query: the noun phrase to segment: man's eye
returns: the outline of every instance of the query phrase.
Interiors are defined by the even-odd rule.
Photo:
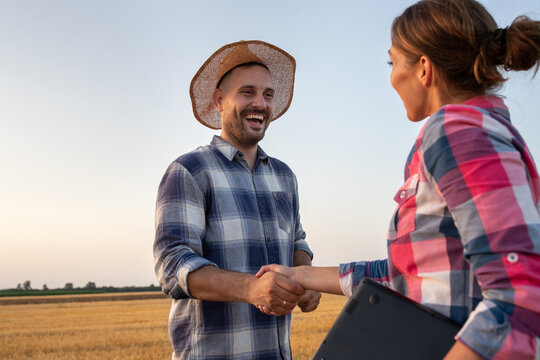
[[[393,62],[389,60],[388,62],[387,60],[387,64],[391,67],[393,66]]]
[[[265,96],[269,98],[273,98],[274,97],[274,93],[266,93]]]

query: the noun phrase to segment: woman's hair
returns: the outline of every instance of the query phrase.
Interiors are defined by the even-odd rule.
[[[506,79],[501,74],[500,70],[528,70],[534,67],[538,70],[540,58],[540,21],[534,21],[525,16],[517,17],[509,27],[500,30],[493,18],[481,4],[474,0],[422,0],[411,6],[393,21],[391,32],[392,45],[403,52],[410,63],[415,63],[422,55],[426,55],[436,67],[438,73],[447,84],[457,89],[484,93],[499,88]]]

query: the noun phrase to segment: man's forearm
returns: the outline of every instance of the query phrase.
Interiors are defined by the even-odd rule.
[[[224,270],[211,266],[204,266],[190,273],[187,280],[189,291],[192,297],[203,300],[229,302],[250,302],[248,290],[251,282],[254,280],[254,276],[250,274]]]
[[[312,263],[310,255],[305,251],[301,250],[295,250],[293,256],[293,262],[292,266],[309,265],[313,264]]]

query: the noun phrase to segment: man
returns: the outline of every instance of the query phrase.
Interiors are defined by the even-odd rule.
[[[180,157],[169,166],[160,185],[156,208],[155,270],[163,291],[173,298],[169,321],[169,330],[174,349],[173,359],[290,359],[290,313],[297,304],[303,311],[312,311],[318,306],[320,293],[305,290],[294,281],[275,273],[268,273],[258,278],[254,275],[263,264],[277,263],[292,266],[311,264],[312,254],[306,242],[300,221],[296,178],[287,165],[266,155],[258,145],[271,121],[275,120],[288,109],[293,95],[295,61],[289,54],[274,46],[261,41],[243,41],[223,46],[207,60],[192,80],[190,92],[195,117],[205,126],[221,130],[220,136],[214,136],[212,143]]]

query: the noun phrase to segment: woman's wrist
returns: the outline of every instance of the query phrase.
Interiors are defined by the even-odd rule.
[[[300,285],[306,289],[308,289],[306,285],[306,268],[310,266],[302,265],[301,266],[297,266],[292,268],[292,274],[291,279],[299,283]]]

